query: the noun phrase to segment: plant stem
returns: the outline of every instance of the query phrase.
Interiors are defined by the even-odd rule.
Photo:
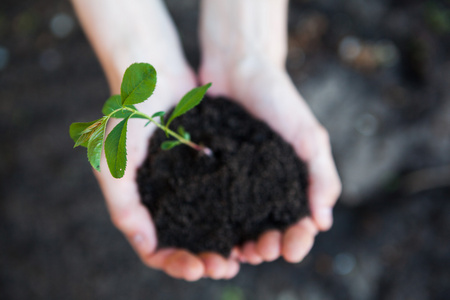
[[[207,147],[202,146],[195,143],[191,141],[186,139],[180,135],[173,131],[167,127],[162,125],[156,121],[151,117],[139,111],[126,107],[124,107],[119,109],[112,113],[113,115],[116,111],[123,110],[127,110],[133,112],[133,114],[142,116],[150,121],[158,127],[168,134],[172,136],[182,143],[194,149],[195,150],[199,151],[199,152],[208,156],[212,156],[213,154],[212,150]]]

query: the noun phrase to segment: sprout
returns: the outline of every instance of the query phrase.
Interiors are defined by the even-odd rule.
[[[206,155],[211,156],[212,152],[209,148],[196,144],[191,141],[189,133],[185,131],[184,127],[179,126],[176,132],[169,129],[170,123],[176,118],[186,113],[201,102],[211,83],[193,89],[186,94],[179,102],[165,124],[164,119],[166,113],[161,111],[149,116],[137,110],[134,105],[145,101],[152,95],[156,85],[156,72],[152,65],[145,63],[134,63],[125,72],[121,86],[121,94],[111,96],[106,102],[102,109],[103,117],[95,121],[84,123],[72,123],[70,127],[70,135],[75,143],[74,147],[82,146],[87,148],[88,159],[94,169],[100,172],[100,162],[103,145],[108,166],[113,177],[120,178],[124,176],[127,160],[126,137],[128,122],[130,118],[138,118],[150,120],[145,126],[150,123],[154,124],[165,132],[167,137],[172,136],[176,140],[167,140],[160,145],[163,150],[168,150],[180,144],[184,144]],[[124,119],[117,124],[105,139],[106,126],[110,118]],[[156,118],[160,118],[160,122],[156,122]]]

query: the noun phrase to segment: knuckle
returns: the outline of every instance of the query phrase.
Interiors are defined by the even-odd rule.
[[[332,185],[331,191],[334,198],[337,199],[340,195],[342,192],[342,184],[340,180],[339,176],[336,171],[334,174],[334,175],[331,180],[332,180],[333,184]]]
[[[128,213],[129,212],[125,211],[121,213],[112,214],[111,217],[111,221],[115,227],[124,232],[127,230],[128,226]]]
[[[338,178],[329,178],[328,181],[327,187],[324,191],[323,189],[321,190],[325,193],[323,195],[329,200],[325,201],[330,205],[334,205],[341,194],[342,190],[342,186]]]
[[[120,228],[122,223],[123,222],[121,218],[115,215],[111,215],[111,217],[110,218],[112,223],[115,227]]]
[[[337,199],[341,194],[342,192],[342,186],[341,182],[337,182],[335,186],[335,190],[334,192]]]
[[[327,132],[326,128],[321,125],[319,125],[316,129],[316,134],[320,141],[323,142],[328,143],[330,138],[329,135],[328,130]]]

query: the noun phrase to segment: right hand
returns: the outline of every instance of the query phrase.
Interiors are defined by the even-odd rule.
[[[127,167],[124,177],[120,179],[113,178],[109,171],[104,154],[101,163],[101,172],[94,171],[104,195],[113,224],[123,233],[142,261],[147,266],[165,271],[170,276],[190,281],[194,281],[204,277],[210,277],[214,279],[230,278],[235,276],[239,270],[236,254],[227,259],[216,253],[209,252],[195,255],[184,249],[167,248],[158,249],[158,245],[156,229],[148,209],[142,204],[136,181],[137,171],[139,167],[144,161],[147,155],[148,141],[156,126],[145,126],[145,121],[138,119],[131,119],[128,124],[127,143],[128,160]],[[140,111],[150,114],[161,110],[167,111],[177,103],[185,93],[195,86],[193,73],[179,78],[169,77],[159,74],[157,87],[153,96],[148,101],[136,106]],[[113,119],[108,126],[108,132],[120,121]]]
[[[214,82],[208,93],[213,96],[225,96],[243,106],[248,112],[268,125],[292,146],[299,158],[306,163],[309,175],[308,197],[311,215],[292,225],[283,232],[272,230],[262,234],[257,241],[246,242],[239,250],[239,258],[243,261],[255,264],[276,259],[282,255],[287,262],[300,262],[312,248],[317,232],[328,230],[332,224],[332,210],[341,190],[341,185],[333,159],[327,131],[319,124],[306,102],[296,89],[285,69],[285,63],[287,51],[287,15],[288,1],[254,0],[250,1],[230,0],[226,1],[214,0],[203,0],[200,27],[202,58],[200,70],[200,83]]]

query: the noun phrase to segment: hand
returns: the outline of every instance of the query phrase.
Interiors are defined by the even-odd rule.
[[[150,62],[158,72],[158,82],[155,92],[150,101],[137,105],[138,109],[149,114],[162,110],[166,111],[177,103],[186,92],[195,86],[196,80],[185,59],[176,30],[163,1],[149,1],[143,0],[121,1],[99,0],[94,1],[72,0],[75,9],[107,76],[113,94],[120,94],[121,79],[126,68],[133,62]],[[124,234],[143,262],[150,267],[162,270],[174,277],[189,280],[196,280],[204,276],[215,278],[231,278],[239,271],[239,265],[234,254],[229,260],[213,253],[203,253],[197,256],[180,249],[165,249],[157,250],[157,238],[155,226],[146,207],[142,205],[135,179],[137,170],[147,155],[147,142],[154,129],[152,126],[144,127],[145,121],[134,119],[129,121],[127,142],[128,162],[125,175],[120,181],[110,176],[104,156],[101,165],[102,173],[95,172],[105,197],[112,221]],[[116,124],[110,123],[109,130]]]
[[[264,121],[276,132],[292,145],[298,155],[307,165],[309,173],[308,197],[312,216],[305,218],[290,227],[283,233],[275,230],[264,233],[256,242],[248,242],[240,248],[239,255],[241,261],[257,264],[263,261],[272,261],[281,255],[289,262],[300,262],[311,249],[315,236],[319,230],[328,230],[332,224],[332,209],[341,190],[341,186],[333,160],[327,132],[317,121],[307,105],[292,83],[284,68],[287,49],[287,16],[288,0],[273,1],[269,0],[230,0],[226,1],[214,0],[203,0],[201,8],[200,29],[200,37],[202,52],[202,62],[200,70],[200,79],[201,83],[214,82],[209,92],[213,96],[226,96],[240,104],[255,117]]]
[[[332,224],[332,209],[341,191],[340,181],[332,158],[329,139],[326,131],[317,121],[307,105],[290,80],[288,75],[280,66],[265,59],[260,59],[256,56],[235,60],[238,62],[223,62],[223,55],[215,59],[206,58],[200,70],[201,82],[214,82],[209,92],[213,96],[226,96],[240,104],[255,117],[264,121],[293,147],[297,154],[307,165],[309,173],[309,182],[308,193],[311,216],[301,220],[287,229],[284,233],[274,230],[264,233],[258,240],[245,243],[240,250],[240,261],[256,264],[277,259],[281,254],[287,262],[300,262],[311,249],[316,235],[319,230],[328,230]]]
[[[113,223],[126,237],[144,264],[150,267],[163,270],[168,274],[176,278],[180,278],[191,281],[207,276],[218,279],[223,278],[230,278],[236,275],[240,268],[235,255],[227,259],[215,253],[203,253],[197,256],[183,249],[168,248],[157,250],[157,236],[154,223],[148,210],[141,202],[136,181],[137,170],[146,158],[149,138],[155,129],[154,125],[145,127],[145,121],[137,119],[129,120],[127,142],[128,160],[126,172],[122,179],[114,179],[109,172],[106,159],[102,157],[101,172],[95,173],[104,194]],[[168,111],[189,90],[196,84],[192,73],[179,78],[169,77],[159,72],[158,79],[158,84],[154,94],[149,101],[137,105],[139,110],[151,114],[157,111]],[[119,122],[114,120],[108,127],[109,131]]]

